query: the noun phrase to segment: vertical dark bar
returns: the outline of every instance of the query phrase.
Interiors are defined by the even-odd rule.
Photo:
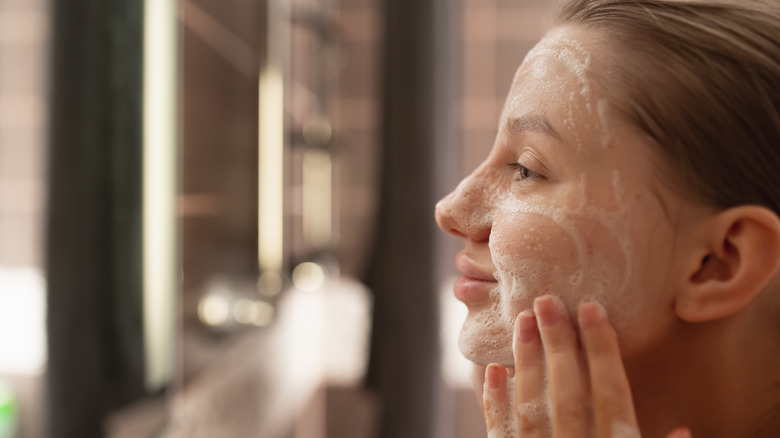
[[[435,53],[432,59],[434,80],[433,89],[435,106],[433,117],[433,128],[434,132],[432,173],[434,178],[433,193],[435,202],[454,189],[462,176],[463,158],[461,131],[461,76],[462,66],[460,57],[462,37],[460,26],[461,0],[433,0],[434,6],[433,27],[435,31],[433,43]],[[461,240],[445,234],[432,223],[434,241],[434,258],[433,265],[436,283],[435,293],[440,293],[442,287],[455,272],[454,263],[455,256],[462,247]],[[450,438],[458,436],[458,413],[457,392],[451,387],[443,384],[437,392],[435,411],[436,424],[433,437]]]
[[[80,0],[53,3],[52,60],[50,102],[49,175],[46,260],[48,289],[48,393],[49,437],[78,438],[103,436],[102,422],[109,411],[140,396],[143,392],[143,371],[141,281],[141,181],[142,0]]]
[[[451,112],[452,69],[450,22],[452,5],[436,0],[399,1],[386,0],[384,4],[385,38],[383,61],[383,105],[381,197],[377,240],[368,281],[375,294],[371,360],[367,383],[380,395],[382,411],[379,427],[381,438],[429,438],[445,432],[438,420],[448,412],[440,406],[443,388],[440,369],[438,295],[440,282],[433,208],[443,185],[437,173],[437,145],[451,138],[448,114],[437,114],[438,108]]]

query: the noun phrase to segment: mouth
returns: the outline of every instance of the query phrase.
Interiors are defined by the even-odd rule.
[[[490,291],[496,286],[497,282],[492,273],[472,260],[467,254],[462,253],[457,256],[455,261],[456,267],[462,275],[456,280],[454,288],[454,294],[457,299],[467,304],[475,303],[485,300],[488,296]]]

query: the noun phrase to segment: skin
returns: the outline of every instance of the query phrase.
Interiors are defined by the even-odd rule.
[[[615,316],[623,332],[631,334],[624,348],[629,351],[643,343],[650,334],[634,328],[668,326],[671,322],[667,312],[673,298],[663,292],[674,265],[676,234],[682,222],[701,214],[676,197],[657,180],[657,160],[647,140],[632,125],[610,118],[608,128],[594,109],[600,106],[596,86],[584,64],[591,53],[572,41],[585,38],[573,30],[560,29],[543,40],[518,70],[508,97],[495,144],[488,158],[437,206],[437,220],[441,228],[466,240],[466,248],[459,257],[497,279],[490,292],[468,300],[469,315],[461,338],[461,348],[470,360],[483,365],[494,362],[512,365],[511,326],[517,314],[531,308],[535,297],[555,292],[572,314],[582,300],[601,301]],[[555,132],[537,128],[527,121],[525,129],[511,128],[520,124],[517,120],[542,120]],[[494,351],[467,347],[484,343],[485,338],[500,339]],[[640,285],[651,293],[640,295],[633,292]],[[566,59],[556,55],[562,51],[567,53]],[[519,169],[509,163],[525,166]]]
[[[777,263],[763,264],[758,260],[780,258],[780,220],[760,209],[736,209],[727,214],[693,202],[669,188],[667,169],[648,137],[610,111],[606,91],[597,74],[609,61],[594,55],[607,52],[606,43],[585,29],[569,26],[554,29],[537,45],[517,71],[502,114],[494,146],[487,159],[450,194],[437,204],[436,219],[441,229],[464,240],[465,246],[455,263],[463,275],[454,292],[469,308],[460,339],[461,350],[475,365],[475,389],[483,399],[489,436],[533,436],[586,437],[592,429],[602,436],[664,436],[688,436],[687,425],[699,436],[775,436],[780,430],[780,415],[773,414],[780,403],[780,344],[774,311],[778,310]],[[759,361],[744,355],[745,346],[769,353]],[[542,416],[525,408],[540,401],[546,404]],[[746,388],[755,389],[753,398],[746,398]],[[759,253],[776,246],[776,253]],[[779,382],[770,391],[767,382]]]

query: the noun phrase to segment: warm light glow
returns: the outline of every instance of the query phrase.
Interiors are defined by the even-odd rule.
[[[283,261],[283,232],[284,204],[283,200],[284,134],[284,87],[282,73],[278,67],[269,64],[261,73],[259,88],[259,161],[258,178],[259,184],[258,215],[259,219],[258,230],[258,252],[260,271],[281,272]]]
[[[239,323],[247,325],[253,325],[261,327],[267,326],[272,322],[274,314],[274,310],[273,306],[266,302],[262,301],[255,301],[247,299],[241,299],[236,302],[233,309],[233,314],[235,318]]]
[[[198,315],[200,320],[205,324],[214,327],[218,327],[227,323],[230,316],[230,307],[225,295],[221,294],[209,294],[200,300],[198,308]]]
[[[304,262],[297,266],[293,271],[292,276],[292,280],[295,287],[302,291],[310,292],[320,289],[324,284],[327,277],[327,272],[324,267],[316,263],[310,262]]]
[[[283,285],[282,277],[278,273],[269,271],[262,274],[259,278],[257,284],[258,291],[264,296],[271,298],[277,295],[281,292]]]
[[[46,311],[45,284],[39,271],[29,268],[24,269],[0,269],[0,374],[37,375],[43,372],[46,356],[46,341],[45,318]]]
[[[177,28],[176,0],[146,0],[144,8],[144,36],[143,181],[143,275],[145,370],[146,387],[151,390],[159,389],[171,380],[174,370],[175,308],[177,263],[176,258],[176,188],[177,174],[176,131],[177,127],[176,108]]]
[[[314,249],[320,249],[327,248],[331,242],[332,226],[332,166],[330,154],[324,150],[312,149],[305,152],[303,160],[303,234],[306,243]]]

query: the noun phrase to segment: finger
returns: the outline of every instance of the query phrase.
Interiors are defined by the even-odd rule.
[[[491,364],[486,368],[485,375],[485,381],[483,395],[483,410],[485,417],[488,438],[506,438],[514,436],[514,431],[516,427],[509,397],[509,392],[507,388],[507,375],[505,367],[499,364]]]
[[[583,375],[579,359],[579,350],[576,336],[563,304],[560,300],[548,295],[535,299],[534,307],[543,343],[547,367],[550,413],[553,437],[589,437],[590,422]]]
[[[545,393],[544,368],[544,354],[535,316],[532,311],[528,310],[519,314],[515,322],[514,329],[513,346],[515,365],[515,410],[519,429],[523,438],[529,437],[533,438],[546,436],[548,427],[547,408]]]
[[[621,357],[616,334],[609,322],[602,306],[596,303],[584,303],[579,306],[578,316],[582,339],[590,374],[591,392],[596,429],[598,437],[608,437],[613,436],[613,428],[621,428],[627,431],[636,431],[633,436],[639,436],[638,427],[630,388]]]
[[[667,436],[667,438],[692,438],[692,435],[689,429],[685,428],[678,428],[670,432]]]

